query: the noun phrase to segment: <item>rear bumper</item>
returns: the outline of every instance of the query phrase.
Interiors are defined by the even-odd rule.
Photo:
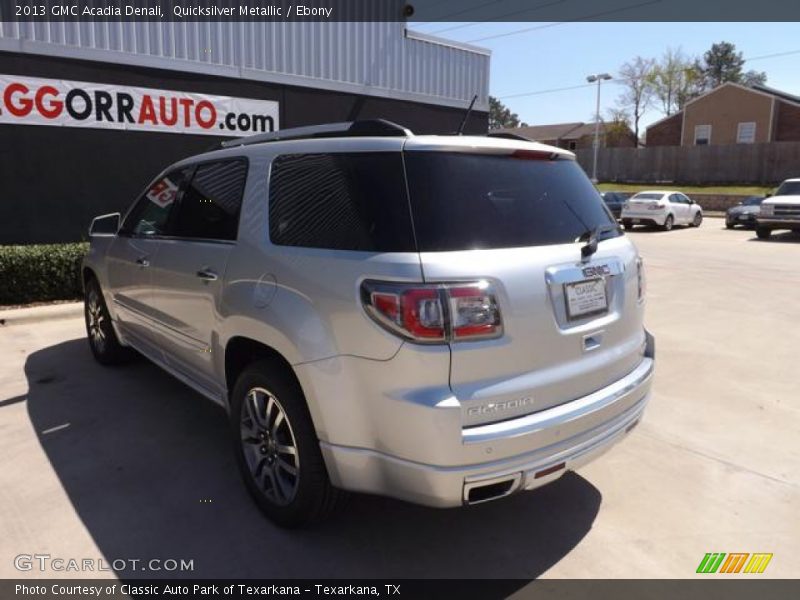
[[[440,465],[401,458],[376,449],[361,448],[320,442],[331,479],[335,486],[350,490],[389,496],[416,503],[436,507],[452,507],[480,502],[535,488],[550,482],[596,458],[625,436],[638,422],[647,403],[654,369],[654,350],[652,338],[648,333],[647,351],[638,366],[626,376],[598,391],[567,403],[526,416],[497,423],[461,429],[461,447],[465,456],[482,456],[485,460],[453,465]],[[516,448],[517,452],[509,456],[504,454],[504,448]]]
[[[637,224],[655,225],[662,226],[666,220],[666,213],[652,212],[629,212],[623,211],[621,217],[622,222],[631,221]]]

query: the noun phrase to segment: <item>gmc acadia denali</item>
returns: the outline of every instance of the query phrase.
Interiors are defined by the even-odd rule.
[[[223,148],[176,163],[157,176],[123,217],[117,214],[95,218],[90,229],[91,248],[83,267],[86,324],[91,351],[101,364],[121,363],[134,349],[227,410],[238,463],[247,487],[262,510],[280,526],[300,526],[326,516],[345,490],[386,495],[436,508],[481,503],[546,484],[602,453],[638,424],[648,398],[654,366],[654,342],[643,326],[645,280],[641,261],[570,152],[536,143],[488,137],[416,135],[388,121],[376,120],[293,129],[225,142]]]

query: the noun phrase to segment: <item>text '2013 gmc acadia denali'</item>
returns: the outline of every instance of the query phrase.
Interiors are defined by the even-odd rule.
[[[84,263],[86,322],[91,351],[103,365],[118,362],[134,349],[228,410],[237,459],[249,491],[266,514],[280,525],[298,526],[328,514],[344,490],[380,494],[439,508],[479,503],[543,485],[596,457],[633,428],[647,403],[654,365],[654,342],[643,326],[645,281],[641,261],[570,152],[536,143],[487,137],[417,136],[387,121],[366,121],[281,131],[224,143],[222,149],[181,161],[158,175],[126,214],[97,217],[91,227],[91,249]]]

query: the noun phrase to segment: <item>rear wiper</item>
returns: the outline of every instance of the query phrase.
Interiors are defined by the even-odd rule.
[[[583,233],[578,239],[581,240],[588,236],[587,243],[581,249],[581,255],[583,259],[587,259],[597,251],[598,247],[598,239],[602,234],[612,232],[619,232],[619,225],[615,224],[613,225],[600,225]]]

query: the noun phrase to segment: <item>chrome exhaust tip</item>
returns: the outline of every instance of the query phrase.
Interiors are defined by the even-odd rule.
[[[522,472],[510,475],[474,481],[469,481],[464,483],[463,496],[463,501],[465,505],[473,505],[491,501],[510,495],[519,489],[522,477]]]

